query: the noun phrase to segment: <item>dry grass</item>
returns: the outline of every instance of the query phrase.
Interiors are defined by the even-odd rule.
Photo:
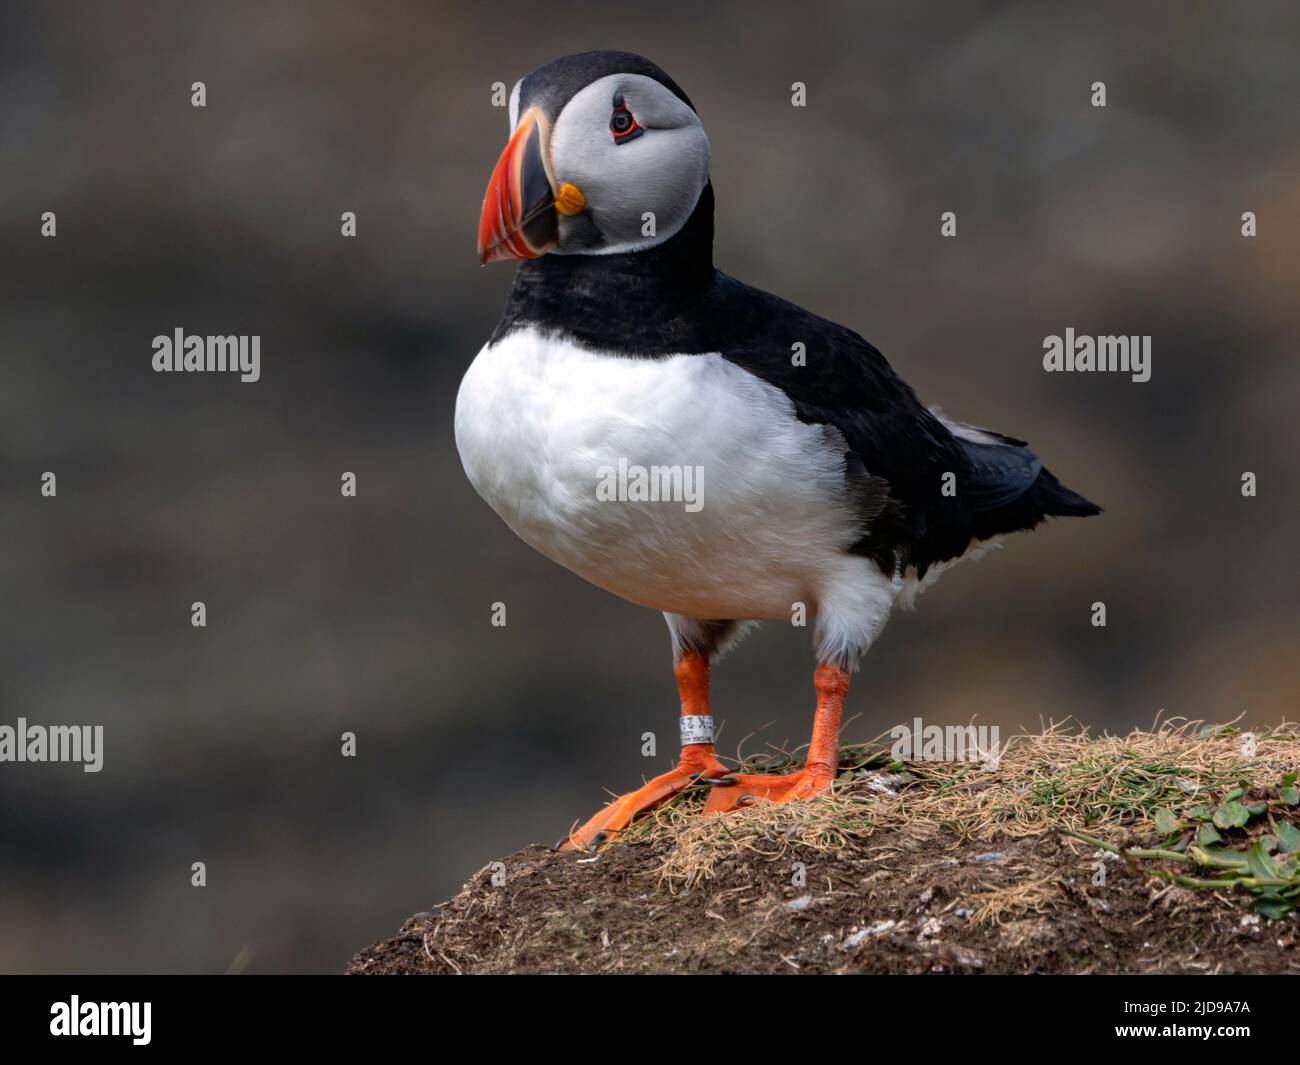
[[[719,817],[700,817],[706,788],[690,789],[639,822],[621,838],[651,839],[668,845],[657,877],[671,891],[687,890],[712,877],[720,863],[750,856],[774,861],[794,847],[830,854],[859,853],[879,830],[906,828],[910,840],[936,852],[954,844],[1084,831],[1115,843],[1134,831],[1151,833],[1157,810],[1168,810],[1178,819],[1237,788],[1261,790],[1273,786],[1300,762],[1300,727],[1290,724],[1251,736],[1231,726],[1203,727],[1200,722],[1176,720],[1122,736],[1090,736],[1085,729],[1052,724],[1042,733],[1017,735],[1004,745],[996,765],[973,763],[899,763],[877,744],[844,747],[841,777],[832,793],[807,802],[757,805]],[[980,919],[1000,922],[1007,916],[1036,909],[1052,885],[1032,880],[999,890],[980,900]],[[798,762],[779,751],[775,762]],[[756,772],[752,759],[740,768]]]
[[[455,898],[409,920],[397,936],[357,955],[352,972],[735,972],[1300,973],[1300,773],[1300,731],[1289,725],[1251,737],[1234,729],[1168,722],[1123,736],[1098,736],[1059,725],[1011,740],[995,766],[925,761],[903,764],[876,745],[849,746],[842,750],[841,779],[831,793],[808,802],[759,804],[718,817],[701,817],[707,785],[680,794],[593,854],[577,855],[534,846],[504,860],[510,873],[502,884],[485,868]],[[777,751],[765,759],[741,759],[747,772],[788,770],[800,759]]]
[[[1046,912],[1055,900],[1059,890],[1054,876],[1027,879],[973,895],[971,899],[975,911],[971,920],[975,925],[988,924],[1004,926],[1010,918],[1018,918],[1029,912],[1038,913]]]

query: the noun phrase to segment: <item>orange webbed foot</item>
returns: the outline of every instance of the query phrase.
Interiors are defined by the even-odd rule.
[[[608,840],[631,823],[637,816],[656,807],[674,795],[696,783],[707,784],[715,780],[731,778],[728,770],[710,754],[702,758],[686,759],[673,770],[655,777],[640,788],[617,797],[559,844],[560,851],[588,850]]]
[[[787,774],[738,774],[729,772],[715,757],[707,697],[709,666],[707,657],[696,651],[684,651],[674,665],[682,706],[682,759],[677,769],[654,778],[637,790],[618,797],[558,845],[561,850],[589,850],[627,827],[634,818],[695,783],[712,784],[703,812],[723,813],[760,802],[780,803],[809,799],[829,790],[835,778],[838,755],[838,732],[850,676],[843,667],[822,663],[813,675],[817,701],[807,763],[801,770]]]
[[[703,811],[707,814],[725,813],[761,802],[781,803],[812,798],[829,790],[835,778],[834,771],[825,766],[812,766],[787,774],[730,774],[726,780],[713,785]]]

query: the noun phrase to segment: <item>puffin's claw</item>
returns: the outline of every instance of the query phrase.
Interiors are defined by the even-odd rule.
[[[714,784],[718,779],[725,779],[726,768],[710,756],[711,764],[706,764],[704,769],[698,768],[700,761],[684,765],[654,778],[640,788],[616,798],[561,843],[559,850],[590,850],[611,839],[638,815],[660,804],[672,796],[698,783]]]
[[[716,788],[711,791],[704,809],[704,813],[722,813],[749,806],[759,801],[780,803],[796,799],[805,799],[828,790],[834,778],[834,773],[823,768],[805,768],[789,774],[734,774],[726,788]]]
[[[639,815],[653,808],[678,793],[698,784],[708,785],[710,789],[703,813],[722,813],[749,806],[760,801],[780,803],[795,799],[809,798],[828,789],[834,778],[834,771],[823,765],[804,768],[789,774],[751,774],[733,773],[717,762],[699,770],[700,761],[696,761],[655,777],[640,788],[614,799],[594,816],[557,845],[558,850],[588,852],[613,839]]]

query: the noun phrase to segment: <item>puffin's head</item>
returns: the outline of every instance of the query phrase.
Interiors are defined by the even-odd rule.
[[[683,91],[656,65],[632,53],[597,51],[560,58],[530,73],[513,86],[509,108],[511,136],[489,180],[479,225],[478,250],[481,261],[536,258],[549,252],[564,254],[603,254],[641,250],[666,241],[687,223],[708,180],[709,144],[697,114]]]

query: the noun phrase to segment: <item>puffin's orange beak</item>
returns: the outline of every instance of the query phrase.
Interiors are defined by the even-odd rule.
[[[482,263],[504,260],[536,258],[550,249],[558,241],[558,221],[554,188],[548,169],[546,121],[536,109],[530,109],[520,120],[492,173],[483,202],[478,234],[478,253]]]
[[[532,108],[523,115],[491,175],[482,207],[478,236],[478,251],[481,262],[537,258],[553,248],[559,240],[559,215],[572,216],[586,209],[586,198],[578,187],[570,183],[558,184],[551,173],[549,150],[549,125],[539,109]]]

